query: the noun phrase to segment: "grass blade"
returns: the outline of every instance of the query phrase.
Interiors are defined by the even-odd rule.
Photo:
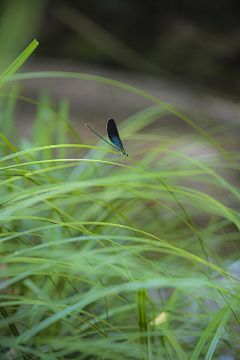
[[[39,44],[37,40],[36,39],[32,41],[32,42],[19,56],[3,73],[0,77],[0,89],[8,80],[18,69],[27,59],[29,57]]]

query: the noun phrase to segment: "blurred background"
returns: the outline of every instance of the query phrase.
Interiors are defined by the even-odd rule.
[[[20,71],[32,71],[55,70],[79,72],[103,76],[121,81],[146,91],[162,100],[184,109],[195,108],[223,122],[235,119],[239,115],[238,95],[240,87],[240,4],[236,1],[223,0],[215,2],[180,0],[157,1],[125,0],[105,0],[101,1],[83,0],[79,1],[69,0],[64,1],[44,0],[1,0],[0,25],[0,71],[4,70],[35,37],[41,44]],[[27,96],[38,98],[40,88],[46,87],[56,103],[61,97],[69,97],[71,117],[79,126],[85,121],[90,121],[101,129],[107,118],[112,117],[119,121],[150,105],[149,101],[120,89],[86,81],[56,79],[27,80],[21,90]],[[167,120],[162,118],[159,125],[178,132],[191,130],[184,122],[169,115]],[[27,132],[31,125],[32,117],[31,109],[22,109],[20,105],[17,122],[20,131]]]

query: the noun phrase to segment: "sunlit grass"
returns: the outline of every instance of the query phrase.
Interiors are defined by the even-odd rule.
[[[11,136],[10,129],[15,127],[13,117],[9,117],[10,122],[0,142],[1,166],[0,173],[1,279],[1,305],[5,312],[0,321],[0,341],[2,354],[16,358],[33,356],[43,359],[172,359],[212,359],[225,353],[235,355],[239,349],[239,244],[239,222],[238,139],[232,134],[230,145],[226,134],[229,126],[212,128],[206,133],[188,116],[171,106],[139,90],[112,80],[79,74],[55,73],[19,74],[15,79],[37,77],[66,76],[104,82],[147,97],[157,104],[125,120],[119,127],[124,146],[129,155],[126,166],[111,161],[114,151],[96,137],[96,145],[83,143],[70,120],[68,101],[62,100],[58,111],[51,109],[52,100],[46,92],[40,92],[39,103],[19,96],[13,92],[1,94],[13,114],[16,99],[34,103],[38,109],[27,149],[25,139]],[[178,137],[162,134],[156,123],[154,132],[145,127],[170,113],[180,116],[199,132]],[[236,147],[230,153],[229,145]]]

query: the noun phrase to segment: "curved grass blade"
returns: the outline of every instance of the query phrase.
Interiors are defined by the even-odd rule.
[[[32,42],[19,56],[3,73],[0,77],[0,89],[8,80],[18,69],[27,59],[36,48],[38,45],[39,44],[37,40],[36,39],[32,41]]]
[[[134,87],[130,85],[125,84],[119,81],[114,80],[94,75],[84,74],[65,72],[36,72],[32,73],[15,74],[11,81],[32,79],[33,78],[49,78],[53,77],[60,78],[66,78],[81,79],[103,83],[118,87],[134,93],[162,106],[170,112],[176,115],[187,123],[196,130],[202,135],[216,148],[231,162],[235,165],[236,168],[240,169],[240,165],[234,160],[230,154],[226,151],[210,136],[190,119],[172,106],[152,95],[146,92]]]

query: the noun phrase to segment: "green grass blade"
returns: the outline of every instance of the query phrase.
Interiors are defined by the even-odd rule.
[[[0,89],[10,78],[18,69],[27,59],[29,57],[39,44],[37,40],[33,40],[32,42],[19,56],[3,73],[0,77]]]
[[[235,299],[231,304],[231,306],[229,307],[225,307],[224,310],[225,310],[223,316],[219,317],[219,321],[220,321],[213,338],[210,343],[207,354],[206,355],[205,360],[211,360],[213,356],[215,350],[220,338],[222,332],[232,312],[232,309],[240,302]],[[240,296],[240,293],[238,293],[238,296]]]

